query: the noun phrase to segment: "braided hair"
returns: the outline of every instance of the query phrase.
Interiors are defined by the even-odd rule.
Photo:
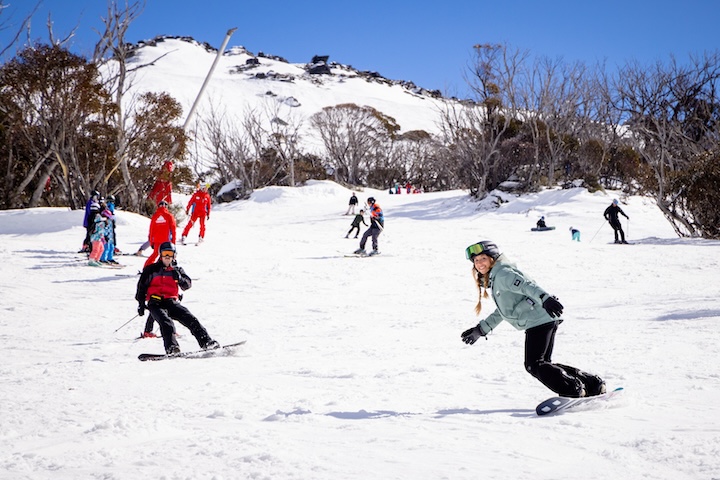
[[[490,298],[487,292],[488,288],[489,278],[489,270],[487,275],[484,275],[481,273],[473,266],[472,270],[472,274],[479,292],[478,302],[475,307],[475,312],[477,316],[481,313],[482,305],[482,298]],[[496,260],[491,258],[491,262],[490,271],[494,265]]]

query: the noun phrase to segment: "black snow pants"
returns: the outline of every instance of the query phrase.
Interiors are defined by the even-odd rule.
[[[525,355],[525,368],[532,375],[551,390],[561,396],[578,397],[584,387],[581,375],[583,373],[573,367],[552,363],[551,358],[554,345],[554,339],[560,320],[544,324],[526,330]]]
[[[151,298],[148,304],[148,309],[155,321],[159,324],[166,352],[172,346],[179,346],[175,337],[175,328],[173,320],[176,320],[190,330],[191,334],[196,338],[200,347],[203,348],[211,339],[206,330],[194,315],[176,299],[169,299],[155,300]]]
[[[364,233],[361,239],[360,244],[360,248],[364,250],[367,241],[369,237],[372,237],[372,246],[373,250],[378,250],[378,237],[382,230],[374,225],[371,225]]]

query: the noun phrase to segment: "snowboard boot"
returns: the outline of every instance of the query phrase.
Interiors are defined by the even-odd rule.
[[[577,378],[583,385],[587,396],[594,396],[602,394],[606,392],[606,388],[604,380],[598,376],[580,370],[574,367],[560,364],[555,364],[564,369],[569,374]]]
[[[369,256],[371,256],[376,255],[380,253],[377,249],[373,249],[369,254]]]
[[[587,391],[587,396],[595,396],[600,395],[606,393],[606,386],[604,381],[598,376],[581,372],[584,375],[581,377]]]
[[[210,339],[209,339],[203,344],[205,345],[201,345],[201,348],[205,350],[211,350],[220,348],[220,344],[216,340]]]
[[[166,354],[168,355],[172,355],[179,354],[181,351],[178,345],[172,345],[166,349]]]
[[[357,255],[366,255],[366,252],[364,248],[360,248],[356,250],[353,253]]]

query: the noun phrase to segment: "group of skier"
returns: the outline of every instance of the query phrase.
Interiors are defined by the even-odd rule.
[[[491,294],[497,308],[476,325],[462,332],[461,338],[464,343],[471,345],[494,330],[504,320],[517,329],[525,332],[524,363],[526,370],[551,390],[562,396],[579,397],[599,395],[605,392],[605,381],[598,376],[568,365],[552,362],[552,356],[556,332],[562,322],[563,306],[555,296],[551,295],[521,271],[506,257],[492,241],[484,240],[466,247],[465,256],[473,264],[472,273],[478,293],[478,301],[474,311],[479,316],[482,310],[482,301]],[[182,304],[180,291],[190,289],[193,281],[177,263],[175,219],[168,209],[168,202],[163,198],[151,220],[148,240],[154,251],[146,261],[137,284],[135,298],[138,303],[138,315],[143,316],[146,310],[150,312],[149,326],[151,332],[153,319],[158,322],[166,353],[171,356],[180,352],[175,332],[174,320],[190,330],[202,349],[220,348],[217,341],[213,340],[197,318]],[[384,213],[374,197],[368,197],[366,202],[370,225],[365,224],[364,209],[355,214],[355,208],[359,203],[353,191],[346,215],[351,213],[355,215],[346,239],[354,231],[356,240],[360,232],[360,224],[368,226],[361,239],[355,254],[366,255],[366,242],[372,238],[372,255],[378,254],[378,238],[384,227]],[[205,223],[209,218],[211,206],[207,185],[199,185],[185,209],[190,218],[180,239],[183,244],[194,223],[200,221],[199,243],[204,239]],[[105,233],[109,224],[114,225],[113,207],[101,210],[98,193],[94,191],[85,216],[89,226],[105,222]],[[619,206],[616,199],[604,212],[604,216],[615,230],[615,243],[627,243],[617,215],[627,216]],[[88,240],[92,245],[90,260],[96,258],[99,247],[98,227],[88,227]],[[579,240],[579,231],[571,227],[574,239]],[[108,246],[115,242],[112,236],[105,238]]]
[[[384,227],[384,214],[382,209],[374,197],[370,196],[366,202],[366,207],[369,213],[370,225],[361,238],[359,248],[353,252],[355,255],[370,256],[378,254],[378,238]],[[353,231],[356,231],[354,238],[357,239],[360,232],[360,224],[366,225],[364,214],[366,209],[362,209],[355,216],[351,224],[351,227],[344,238],[348,238]],[[354,214],[355,208],[359,203],[355,192],[352,193],[345,216],[352,212]],[[366,250],[366,243],[371,238],[372,251],[368,253]]]
[[[164,196],[159,202],[157,209],[150,221],[148,241],[153,251],[146,261],[138,281],[135,298],[138,302],[138,315],[144,316],[146,309],[149,313],[141,338],[156,337],[153,331],[153,321],[158,323],[167,355],[179,354],[180,350],[175,334],[174,319],[188,328],[202,349],[212,349],[220,347],[219,343],[211,338],[197,318],[185,307],[180,303],[182,296],[179,291],[191,288],[192,281],[182,268],[177,265],[177,226],[175,218],[169,210],[167,201]],[[187,237],[194,223],[200,220],[200,230],[198,244],[202,243],[206,232],[205,223],[209,219],[211,208],[211,200],[206,183],[200,183],[186,206],[186,214],[190,216],[181,236],[181,244],[186,244]]]
[[[105,264],[117,264],[114,257],[116,247],[115,232],[115,199],[113,195],[108,195],[107,199],[100,196],[99,191],[93,191],[86,205],[83,225],[86,230],[86,235],[80,252],[88,254],[88,265],[96,267]]]
[[[148,197],[157,201],[157,208],[150,221],[147,245],[140,248],[136,255],[149,246],[153,248],[153,253],[146,259],[137,284],[135,298],[138,302],[138,316],[144,316],[146,309],[150,313],[141,337],[157,337],[152,331],[154,322],[158,322],[166,353],[170,355],[180,353],[175,331],[174,320],[188,328],[202,349],[214,349],[220,347],[219,343],[212,339],[196,317],[180,303],[181,297],[180,291],[191,288],[192,280],[177,263],[176,258],[177,225],[175,218],[168,208],[171,195],[169,178],[162,177],[155,185]],[[118,264],[113,257],[115,249],[115,199],[111,194],[105,199],[101,198],[99,192],[93,190],[86,205],[84,220],[86,235],[81,252],[88,253],[89,265],[98,266],[104,263]],[[205,234],[205,222],[210,218],[211,202],[207,184],[200,184],[188,203],[186,211],[190,218],[183,232],[182,240],[183,244],[194,223],[200,221],[199,243],[203,241]],[[172,162],[166,162],[163,172],[166,177],[173,171]]]

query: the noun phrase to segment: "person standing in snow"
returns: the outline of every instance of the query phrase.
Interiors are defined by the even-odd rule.
[[[367,226],[364,219],[364,210],[361,209],[352,221],[350,230],[346,234],[345,238],[349,238],[349,235],[356,229],[356,233],[354,237],[357,240],[360,230],[360,223]]]
[[[490,287],[496,309],[475,326],[464,331],[461,336],[463,342],[471,346],[481,337],[485,337],[504,320],[517,329],[525,332],[525,357],[524,364],[527,371],[551,390],[561,396],[574,397],[594,396],[605,392],[605,383],[600,377],[581,371],[574,367],[552,362],[551,358],[557,329],[563,320],[559,318],[563,311],[563,307],[556,297],[550,295],[509,261],[493,242],[485,240],[466,247],[466,258],[473,263],[472,274],[479,292],[479,299],[474,311],[479,315],[482,307],[482,299],[488,297],[487,291]]]
[[[149,310],[154,320],[158,322],[167,354],[175,354],[181,352],[175,334],[174,319],[190,330],[202,349],[214,349],[220,347],[219,343],[211,338],[206,330],[195,316],[184,306],[179,303],[179,289],[186,290],[192,287],[192,280],[181,267],[177,266],[175,245],[170,242],[163,242],[159,247],[160,259],[155,263],[149,265],[144,268],[138,281],[135,298],[138,302],[138,314],[144,317],[145,309]]]
[[[604,217],[610,224],[614,231],[614,244],[625,244],[629,243],[625,240],[625,236],[619,217],[619,213],[626,217],[625,218],[629,220],[629,218],[619,206],[618,200],[614,199],[609,207],[608,206],[604,212]],[[618,238],[618,234],[620,234],[620,241]]]
[[[172,161],[166,161],[163,166],[155,182],[151,191],[148,195],[148,197],[153,203],[157,204],[163,201],[170,203],[172,203],[172,176],[174,169],[174,165]]]
[[[117,265],[119,263],[114,260],[115,241],[114,228],[114,216],[107,207],[101,212],[101,216],[103,217],[105,225],[104,230],[105,243],[103,252],[99,260],[101,263],[105,263]]]
[[[102,216],[99,212],[100,206],[95,202],[92,207],[92,211],[98,211],[94,215],[94,217],[91,221],[93,226],[93,230],[90,236],[90,240],[92,248],[89,254],[88,265],[91,266],[101,266],[100,259],[103,252],[105,239],[104,237],[106,225]]]
[[[355,214],[355,209],[358,204],[358,199],[354,191],[352,194],[350,198],[348,206],[348,209],[344,215]]]
[[[384,215],[382,210],[373,196],[367,199],[367,204],[370,211],[370,219],[371,223],[368,229],[364,233],[361,239],[359,247],[360,248],[353,252],[360,255],[366,255],[365,246],[368,238],[372,237],[372,245],[373,249],[370,255],[374,255],[379,253],[378,248],[378,237],[384,228]]]
[[[168,203],[164,200],[159,202],[158,207],[150,222],[148,240],[153,251],[146,261],[144,267],[153,264],[158,257],[159,247],[165,242],[171,242],[176,241],[176,221],[174,217],[168,210]]]
[[[198,243],[202,243],[205,235],[205,221],[209,220],[211,208],[211,198],[208,192],[208,184],[199,184],[198,188],[191,198],[186,208],[186,214],[192,215],[191,216],[182,233],[181,244],[185,244],[187,236],[195,221],[199,219],[200,223],[200,229]]]
[[[84,217],[83,221],[83,225],[86,229],[86,235],[79,253],[89,253],[92,249],[90,237],[95,228],[94,222],[95,216],[99,211],[99,199],[100,195],[98,191],[94,190],[91,195],[86,204]],[[93,211],[93,205],[95,206]]]

